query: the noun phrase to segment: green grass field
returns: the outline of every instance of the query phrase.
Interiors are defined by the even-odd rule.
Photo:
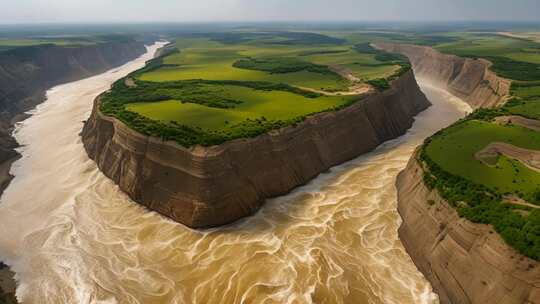
[[[426,148],[427,155],[443,169],[448,172],[486,186],[501,193],[511,193],[520,192],[524,198],[530,199],[540,187],[540,173],[526,167],[518,161],[509,159],[505,157],[499,157],[497,165],[492,167],[485,164],[475,158],[475,153],[483,149],[491,143],[496,142],[504,142],[520,147],[529,149],[540,150],[540,133],[518,126],[505,126],[487,122],[472,120],[446,129],[429,143]]]
[[[540,120],[540,101],[534,101],[530,102],[527,102],[520,105],[509,107],[508,108],[508,109],[511,114],[518,115],[529,118],[534,119]]]
[[[528,54],[534,50],[538,50],[538,44],[534,42],[502,36],[496,34],[462,33],[452,33],[448,34],[458,40],[446,43],[442,43],[435,46],[435,48],[445,53],[451,53],[459,56],[474,57],[507,56],[511,54],[514,56],[518,56],[518,54]]]
[[[537,86],[535,83],[535,85],[519,87],[516,86],[512,88],[512,95],[521,98],[526,99],[530,99],[538,97],[540,100],[540,82]]]
[[[350,101],[356,97],[323,96],[318,98],[309,98],[288,92],[278,91],[258,91],[248,88],[236,86],[222,86],[223,93],[229,98],[243,101],[233,108],[225,109],[210,107],[192,103],[185,103],[175,100],[169,100],[150,103],[146,102],[128,104],[127,109],[155,120],[166,122],[173,121],[210,130],[224,130],[247,119],[256,119],[263,116],[270,120],[288,120],[297,117],[326,110],[337,107]]]
[[[133,85],[129,86],[122,79],[115,84],[112,90],[103,97],[101,109],[104,114],[115,116],[142,133],[176,141],[185,147],[197,144],[210,145],[219,144],[231,139],[256,136],[271,130],[300,122],[312,114],[340,109],[363,98],[354,92],[349,93],[349,87],[365,82],[371,84],[375,90],[384,90],[389,87],[389,82],[410,69],[409,63],[401,57],[390,55],[372,48],[367,44],[360,48],[344,39],[313,33],[285,32],[267,33],[230,32],[222,33],[192,34],[180,37],[168,47],[164,55],[149,62],[146,67],[128,76]]]
[[[261,71],[258,71],[236,68],[232,65],[237,61],[248,56],[242,54],[245,53],[253,55],[256,53],[261,54],[271,54],[274,56],[282,56],[290,48],[274,50],[272,53],[268,48],[255,49],[252,47],[247,47],[243,50],[237,46],[233,47],[221,45],[216,46],[213,42],[207,41],[206,47],[199,47],[205,45],[204,41],[199,41],[196,48],[184,48],[180,53],[169,56],[164,59],[164,64],[169,65],[147,73],[140,76],[140,80],[151,81],[168,81],[198,79],[215,80],[239,80],[262,81],[284,83],[317,89],[330,90],[345,90],[349,83],[337,75],[328,75],[301,71],[293,73],[277,74],[273,74]],[[185,44],[187,42],[181,41],[179,45]]]

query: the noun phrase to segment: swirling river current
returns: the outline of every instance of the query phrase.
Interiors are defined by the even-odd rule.
[[[47,100],[32,111],[32,116],[17,125],[14,135],[21,145],[22,158],[14,163],[11,171],[15,178],[2,197],[0,205],[0,258],[10,265],[18,280],[17,298],[24,303],[320,303],[438,303],[437,297],[403,248],[397,233],[401,220],[396,208],[395,178],[404,167],[415,148],[429,135],[460,118],[470,109],[457,98],[422,81],[420,86],[434,105],[417,116],[414,126],[402,137],[385,143],[372,152],[330,170],[306,185],[285,196],[269,200],[257,214],[229,226],[208,230],[192,230],[145,209],[133,202],[102,174],[85,153],[79,135],[84,120],[89,116],[95,96],[108,89],[112,82],[143,66],[160,45],[149,46],[145,55],[123,66],[94,77],[54,87],[47,92]]]

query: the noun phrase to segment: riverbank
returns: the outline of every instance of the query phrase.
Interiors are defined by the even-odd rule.
[[[15,151],[19,146],[11,135],[14,125],[29,116],[25,114],[46,99],[45,91],[58,84],[77,80],[92,76],[122,65],[145,53],[144,43],[130,39],[125,41],[115,41],[79,46],[64,47],[53,45],[41,45],[16,48],[0,53],[0,113],[0,174],[0,196],[13,177],[9,172],[12,164],[21,156]]]
[[[10,133],[8,138],[16,144],[11,147],[13,149],[17,148],[17,152],[14,150],[10,153],[15,153],[16,157],[10,159],[1,163],[0,167],[7,178],[4,184],[5,187],[9,187],[9,183],[13,178],[17,179],[16,175],[24,175],[18,178],[24,178],[23,176],[29,177],[27,175],[17,171],[17,161],[21,161],[20,160],[18,152],[23,154],[27,147],[24,147],[30,143],[18,137],[16,142],[12,137]],[[13,278],[13,273],[7,266],[3,266],[0,270],[0,279],[2,280],[1,287],[4,292],[5,297],[4,301],[13,301],[15,294],[15,288],[16,284]],[[111,65],[119,69],[120,62],[126,62],[129,58],[125,58],[123,59],[117,59],[121,61],[111,62],[105,62],[104,63],[102,59],[93,69],[87,70],[81,74],[76,72],[76,70],[71,70],[70,75],[76,79],[86,77],[90,75],[84,73],[90,73],[90,71],[94,71],[96,74],[101,69],[107,68],[106,65]],[[43,97],[42,99],[36,99],[36,103],[39,100],[44,101],[43,103],[36,106],[36,109],[32,110],[27,114],[24,115],[25,119],[19,123],[19,126],[23,125],[34,118],[32,115],[38,115],[41,107],[47,107],[47,100],[50,98],[54,98],[54,94],[55,88],[48,90],[46,96],[48,98]],[[9,216],[9,214],[12,214],[12,209],[8,206],[9,196],[4,194],[1,201],[0,206],[3,210],[2,211],[3,216]],[[5,251],[9,246],[5,247],[2,247],[0,251],[1,257],[3,258],[10,257],[7,259],[11,261],[14,257],[14,253],[7,255]],[[132,49],[127,53],[131,54],[135,54],[139,51],[135,44],[128,47]],[[116,56],[129,55],[120,51],[122,48],[118,49],[117,48],[118,53],[112,57]],[[5,232],[11,229],[9,226],[1,225],[4,232]],[[91,54],[99,54],[99,50],[95,48]],[[14,131],[14,136],[17,138],[18,128]],[[89,60],[95,58],[91,56],[85,56]],[[50,81],[59,81],[53,77]],[[19,114],[18,119],[22,119],[24,117]],[[117,49],[114,46],[109,46],[113,50]],[[67,98],[65,101],[76,102]],[[9,235],[3,235],[3,237],[11,238]],[[75,121],[79,124],[82,119]],[[81,62],[79,67],[84,67]],[[79,51],[83,54],[85,54],[85,51]],[[38,87],[44,86],[46,84],[42,84]],[[17,141],[20,142],[21,146],[18,145]],[[50,134],[46,136],[46,137],[50,137]],[[0,149],[4,148],[0,145]],[[11,167],[12,163],[15,166]],[[106,58],[108,56],[102,55]],[[89,62],[84,64],[90,64]],[[1,157],[4,154],[0,154]],[[14,270],[17,271],[16,267]],[[52,134],[56,132],[50,133]]]

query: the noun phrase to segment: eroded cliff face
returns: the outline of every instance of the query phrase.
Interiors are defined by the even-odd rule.
[[[508,96],[510,88],[510,81],[506,79],[499,77],[493,72],[489,68],[491,64],[487,60],[465,58],[441,53],[431,47],[403,44],[379,43],[375,46],[390,52],[399,53],[408,57],[418,78],[422,78],[446,90],[465,101],[474,109],[482,107],[493,107],[498,106],[504,103]]]
[[[441,303],[496,303],[503,304],[540,303],[540,263],[521,255],[507,245],[495,231],[488,225],[475,224],[465,219],[461,219],[453,207],[441,198],[436,191],[431,191],[423,184],[423,170],[414,156],[404,171],[397,178],[398,202],[398,209],[403,221],[398,233],[401,240],[415,264],[431,283],[440,298]],[[410,59],[415,73],[461,98],[473,108],[499,106],[505,102],[509,92],[510,82],[495,75],[489,68],[490,64],[486,61],[460,58],[452,55],[445,55],[428,47],[409,45],[381,44],[377,47],[403,54]]]
[[[400,173],[397,180],[398,196],[398,210],[404,220],[399,230],[399,236],[407,251],[419,269],[431,283],[440,298],[441,303],[462,303],[535,304],[540,303],[540,263],[521,255],[507,245],[497,233],[488,225],[475,224],[465,219],[460,218],[455,209],[439,196],[437,191],[431,191],[423,184],[423,170],[414,156],[404,171]]]
[[[10,134],[14,123],[24,117],[23,113],[33,108],[44,100],[46,90],[58,84],[73,81],[98,74],[123,64],[143,54],[146,50],[142,42],[130,41],[118,41],[85,46],[65,47],[50,45],[35,46],[18,48],[0,53],[0,195],[7,186],[11,178],[9,171],[12,162],[17,159],[18,153],[14,150],[18,145]]]
[[[254,213],[266,199],[287,193],[296,187],[304,184],[330,168],[371,150],[383,142],[401,135],[412,125],[415,115],[431,105],[419,88],[411,71],[392,83],[392,88],[384,92],[371,95],[364,100],[339,111],[318,114],[310,117],[295,127],[291,126],[249,139],[236,140],[217,146],[184,148],[173,142],[164,142],[159,139],[145,136],[135,132],[116,119],[102,115],[99,110],[99,98],[96,102],[91,116],[84,126],[82,139],[89,156],[96,161],[100,169],[134,200],[179,222],[191,227],[200,228],[226,224]]]

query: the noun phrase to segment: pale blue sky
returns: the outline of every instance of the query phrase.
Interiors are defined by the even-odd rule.
[[[70,22],[142,22],[146,21],[163,22],[251,21],[378,21],[383,20],[406,21],[489,20],[520,21],[540,21],[540,0],[149,0],[0,0],[0,23]]]

